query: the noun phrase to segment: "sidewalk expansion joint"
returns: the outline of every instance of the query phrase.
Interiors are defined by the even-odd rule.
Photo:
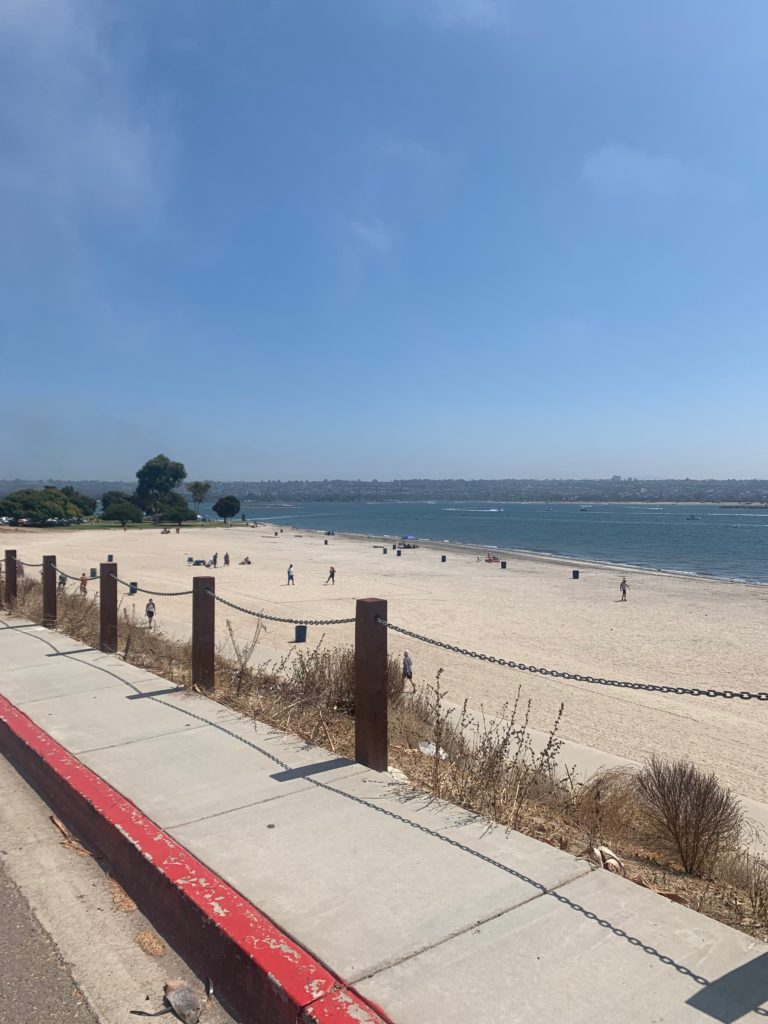
[[[161,826],[169,831],[176,830],[205,821],[207,821],[250,808],[277,801],[287,799],[293,796],[300,795],[306,792],[304,787],[285,793],[281,793],[255,800],[246,804],[235,806],[190,820]]]
[[[77,750],[73,747],[69,748],[73,754],[79,758],[85,755],[102,751],[122,748],[146,741],[179,735],[191,731],[196,731],[205,727],[202,725],[195,725],[188,723],[182,728],[166,731],[160,733],[143,736],[97,747]]]
[[[588,865],[584,871],[555,887],[534,893],[530,896],[478,920],[447,935],[438,941],[424,945],[402,957],[393,959],[364,974],[354,975],[349,979],[351,985],[358,985],[432,950],[437,949],[458,938],[474,931],[506,915],[510,915],[540,899],[555,896],[562,889],[580,880],[595,869]]]

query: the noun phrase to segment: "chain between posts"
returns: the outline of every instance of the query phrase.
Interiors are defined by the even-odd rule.
[[[356,621],[354,617],[349,618],[320,620],[286,618],[270,615],[262,611],[255,611],[236,604],[213,593],[210,589],[206,589],[206,593],[220,603],[251,616],[275,622],[297,625],[327,626],[332,625],[352,624]]]
[[[473,651],[430,638],[391,623],[377,617],[377,621],[389,630],[447,651],[515,670],[551,677],[603,686],[647,692],[702,697],[768,701],[768,692],[757,692],[690,688],[649,684],[616,680],[538,667]]]
[[[130,589],[133,585],[136,591],[154,596],[164,597],[185,596],[191,595],[194,591],[189,590],[170,592],[158,592],[149,590],[141,587],[136,584],[132,584],[123,580],[111,572],[110,577],[114,579],[123,586]]]
[[[37,567],[42,567],[44,563],[31,563],[25,562],[17,557],[10,556],[16,563],[28,568]]]

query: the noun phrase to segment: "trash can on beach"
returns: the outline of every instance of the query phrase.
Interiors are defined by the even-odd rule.
[[[398,548],[396,552],[396,553],[399,558],[402,554],[402,550]]]
[[[577,580],[578,580],[580,576],[580,572],[578,569],[574,569],[573,571],[572,569],[572,579]]]
[[[507,567],[507,562],[505,561],[501,561],[500,566],[501,569],[506,569]]]
[[[444,563],[447,561],[447,557],[444,553],[442,556],[441,554],[441,562]]]
[[[137,582],[130,582],[129,587],[129,596],[137,593],[138,589]]]
[[[96,568],[91,567],[90,570],[90,577],[94,580],[97,576],[97,572]]]
[[[114,561],[114,557],[113,554],[108,554],[107,557],[107,562],[111,562],[110,563]]]
[[[307,625],[295,625],[295,643],[305,643],[307,636]]]

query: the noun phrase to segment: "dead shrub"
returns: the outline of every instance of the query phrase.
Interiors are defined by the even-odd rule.
[[[574,793],[570,810],[570,819],[585,832],[588,846],[625,846],[629,837],[638,840],[648,832],[648,814],[639,788],[637,769],[631,766],[599,769]]]
[[[639,788],[652,820],[677,854],[682,868],[686,873],[700,876],[711,869],[717,859],[723,852],[738,848],[742,835],[744,823],[741,807],[730,791],[721,786],[714,774],[704,772],[691,763],[683,760],[668,760],[654,755],[643,767],[637,775]]]

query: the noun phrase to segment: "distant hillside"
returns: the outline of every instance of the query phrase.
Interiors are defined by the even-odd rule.
[[[695,502],[768,502],[768,480],[645,480],[615,476],[609,479],[561,480],[512,479],[490,480],[419,479],[386,481],[370,480],[274,481],[250,482],[246,481],[212,482],[210,501],[223,494],[234,494],[242,500],[257,502],[417,500],[530,501],[571,501],[575,502],[614,501],[654,503],[668,501]],[[52,480],[1,480],[0,496],[24,487],[63,486],[70,484],[83,494],[98,498],[106,490],[134,490],[136,481]]]

